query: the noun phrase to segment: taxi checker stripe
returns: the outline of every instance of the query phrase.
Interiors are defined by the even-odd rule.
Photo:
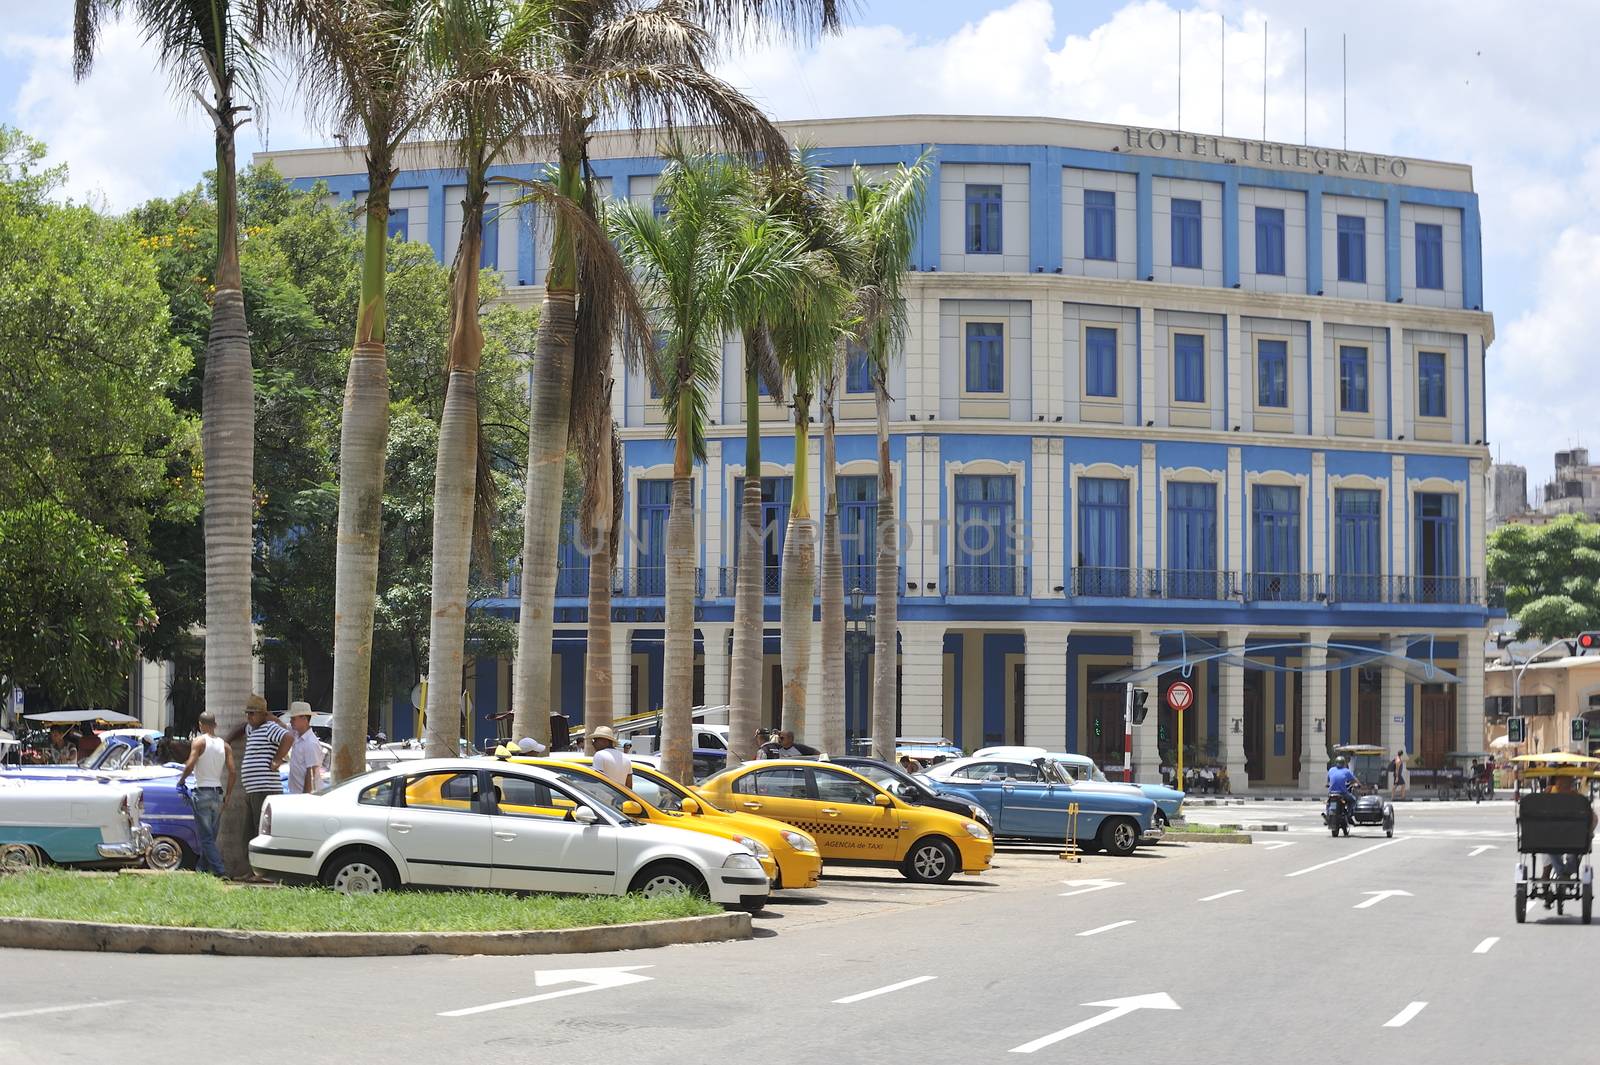
[[[795,822],[796,826],[813,835],[824,834],[858,836],[873,838],[895,838],[898,834],[898,829],[893,827],[869,826],[838,822],[818,823]]]

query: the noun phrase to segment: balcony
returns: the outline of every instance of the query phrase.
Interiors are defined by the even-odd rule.
[[[1256,602],[1312,602],[1318,598],[1319,576],[1313,573],[1291,573],[1257,572],[1248,575],[1244,591],[1247,599]]]
[[[1237,576],[1233,571],[1180,569],[1147,571],[1145,593],[1148,597],[1174,600],[1225,601],[1238,593]]]
[[[1124,567],[1079,566],[1071,569],[1066,593],[1072,597],[1089,597],[1120,598],[1139,597],[1143,590],[1140,570]]]
[[[590,568],[586,563],[582,565],[562,566],[558,568],[556,580],[556,597],[588,597]]]
[[[1338,574],[1328,577],[1329,598],[1335,602],[1365,604],[1408,604],[1469,605],[1478,602],[1476,579],[1455,577]]]
[[[617,571],[613,583],[613,594],[624,598],[664,599],[668,579],[666,566],[660,565],[648,566],[637,566]],[[703,598],[705,592],[704,571],[698,566],[695,570],[695,598]]]
[[[768,565],[762,567],[762,594],[764,598],[780,596],[782,591],[782,567]],[[737,566],[723,567],[720,571],[719,591],[722,598],[733,598],[736,594],[738,575]]]
[[[947,568],[945,592],[951,596],[1026,597],[1028,593],[1028,566],[1017,564],[954,564]]]

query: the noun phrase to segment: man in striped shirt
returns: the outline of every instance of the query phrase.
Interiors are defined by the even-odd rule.
[[[279,769],[288,757],[292,746],[292,733],[269,716],[266,701],[261,695],[252,693],[246,703],[245,749],[240,766],[240,779],[246,794],[248,815],[247,838],[253,838],[258,832],[262,809],[268,796],[283,792]]]

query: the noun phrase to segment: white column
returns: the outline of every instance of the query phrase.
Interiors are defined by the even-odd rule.
[[[1160,427],[1168,424],[1167,412],[1163,410],[1158,418],[1155,405],[1158,392],[1156,387],[1157,373],[1163,369],[1156,366],[1155,345],[1156,318],[1154,304],[1140,305],[1138,311],[1140,324],[1139,343],[1140,394],[1143,398],[1141,416],[1145,421],[1154,420]],[[1084,357],[1080,352],[1080,360]]]
[[[1392,668],[1386,668],[1381,671],[1381,743],[1390,759],[1405,746],[1406,690],[1411,681],[1403,672]],[[1389,649],[1395,653],[1404,654],[1404,648],[1397,639]],[[1395,639],[1391,633],[1386,639]],[[1407,751],[1408,758],[1411,752]]]
[[[1456,674],[1461,679],[1456,688],[1456,718],[1457,726],[1456,749],[1464,751],[1484,750],[1487,741],[1484,725],[1484,632],[1480,628],[1461,632]]]
[[[1065,463],[1064,459],[1065,441],[1059,437],[1048,440],[1047,468],[1047,480],[1045,495],[1051,518],[1048,536],[1043,541],[1046,550],[1048,580],[1045,589],[1052,597],[1060,595],[1055,589],[1065,588],[1066,580],[1065,559],[1067,522],[1068,518],[1064,505]]]
[[[697,626],[702,636],[704,672],[704,706],[719,706],[727,703],[729,694],[730,655],[728,645],[728,637],[732,625],[702,623]]]
[[[1405,330],[1401,324],[1392,323],[1388,328],[1389,380],[1390,409],[1392,413],[1392,422],[1389,433],[1389,439],[1397,439],[1401,436],[1409,437],[1413,434],[1412,395],[1409,378],[1410,359],[1405,340]]]
[[[923,448],[925,437],[909,433],[905,438],[906,458],[898,488],[903,488],[904,505],[895,507],[902,529],[900,548],[902,553],[906,594],[910,596],[921,596],[928,577],[924,565],[925,540],[930,533],[921,525],[924,453]]]
[[[1245,559],[1244,554],[1246,505],[1242,471],[1242,448],[1229,446],[1227,453],[1227,464],[1221,504],[1225,509],[1227,526],[1225,568],[1234,574],[1238,587],[1245,587]]]
[[[722,440],[710,440],[706,443],[705,482],[706,500],[704,526],[704,578],[705,598],[716,598],[721,594],[720,569],[724,564],[723,557],[723,502],[725,469],[722,454]]]
[[[1153,677],[1146,681],[1135,685],[1136,689],[1144,689],[1148,694],[1147,703],[1148,713],[1143,724],[1134,726],[1133,755],[1135,778],[1139,783],[1161,783],[1158,737],[1158,703],[1159,679]],[[1134,638],[1134,666],[1146,666],[1158,658],[1159,639],[1148,632],[1138,632]]]
[[[1389,572],[1397,578],[1408,576],[1411,570],[1407,556],[1407,525],[1410,502],[1408,497],[1405,468],[1405,456],[1393,455],[1391,462],[1391,476],[1389,496],[1390,506],[1390,528],[1389,543],[1391,559]]]
[[[1467,361],[1468,381],[1465,407],[1467,414],[1465,444],[1484,439],[1485,430],[1482,417],[1483,408],[1481,401],[1484,394],[1485,353],[1483,335],[1480,331],[1467,334]]]
[[[1240,668],[1225,664],[1219,666],[1218,683],[1220,745],[1232,795],[1243,795],[1250,789],[1246,768],[1243,696],[1243,673]],[[1243,649],[1246,634],[1241,630],[1229,630],[1218,635],[1217,647],[1237,652]]]
[[[1483,459],[1473,459],[1470,464],[1470,501],[1469,524],[1470,547],[1466,573],[1472,577],[1475,590],[1480,602],[1487,602],[1483,597],[1487,594],[1485,567],[1486,563],[1486,501],[1488,488],[1485,465]],[[1473,647],[1474,663],[1480,659],[1481,644]],[[1476,750],[1480,748],[1475,746],[1457,748],[1463,750]]]
[[[1308,323],[1309,341],[1308,352],[1309,374],[1312,384],[1309,417],[1309,431],[1312,436],[1326,436],[1326,414],[1331,409],[1330,394],[1332,376],[1328,373],[1328,362],[1324,355],[1326,351],[1324,322],[1321,317],[1312,317]]]
[[[1304,570],[1315,575],[1318,589],[1324,593],[1329,591],[1327,574],[1329,569],[1327,562],[1328,500],[1326,472],[1326,452],[1316,451],[1311,455],[1312,461],[1309,489],[1310,542],[1309,547],[1310,557]]]
[[[632,713],[632,633],[630,628],[614,624],[612,631],[613,718],[619,718]]]
[[[1242,316],[1231,312],[1226,315],[1227,340],[1225,356],[1226,364],[1227,411],[1230,424],[1224,428],[1231,429],[1235,425],[1240,426],[1247,432],[1253,427],[1244,401],[1245,359],[1242,353]]]
[[[939,436],[923,436],[923,462],[919,524],[912,530],[920,545],[923,571],[922,595],[945,595],[944,578],[939,566],[941,545],[946,533],[941,523],[947,516],[943,511],[941,501],[944,482],[944,469],[941,461]]]
[[[1322,670],[1329,656],[1324,646],[1306,650],[1303,671],[1298,679],[1302,683],[1301,760],[1300,790],[1314,793],[1320,791],[1326,783],[1328,729],[1332,727],[1326,711],[1328,674]],[[1313,630],[1308,636],[1309,642],[1325,645],[1331,633],[1327,630]],[[1318,732],[1315,726],[1320,721],[1324,731]]]
[[[1066,729],[1067,680],[1067,643],[1070,629],[1064,625],[1040,624],[1027,627],[1025,651],[1024,728],[1026,744],[1054,751],[1070,749]]]
[[[944,627],[938,624],[902,623],[900,627],[902,683],[902,734],[940,736],[944,726],[944,680],[943,647]]]
[[[1056,510],[1061,500],[1060,491],[1051,492],[1055,484],[1049,476],[1049,439],[1042,437],[1033,437],[1031,450],[1032,460],[1029,486],[1032,520],[1024,531],[1027,539],[1027,559],[1029,563],[1029,594],[1036,599],[1051,596],[1051,589],[1062,582],[1053,579],[1050,548],[1053,526],[1058,520]]]
[[[1155,569],[1157,564],[1157,511],[1159,490],[1157,473],[1156,444],[1146,443],[1141,446],[1141,473],[1138,487],[1141,517],[1140,549],[1134,561],[1137,566],[1147,571]],[[1134,587],[1139,587],[1138,581],[1143,577],[1136,577]]]

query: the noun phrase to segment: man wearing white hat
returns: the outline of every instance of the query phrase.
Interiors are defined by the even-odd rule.
[[[291,705],[288,713],[293,739],[288,762],[288,792],[292,794],[315,793],[318,788],[322,759],[322,749],[321,744],[311,727],[313,711],[308,702],[295,700]]]
[[[613,728],[601,725],[588,732],[594,751],[592,762],[593,768],[618,785],[624,787],[631,787],[631,762],[626,754],[616,748],[616,736]]]

